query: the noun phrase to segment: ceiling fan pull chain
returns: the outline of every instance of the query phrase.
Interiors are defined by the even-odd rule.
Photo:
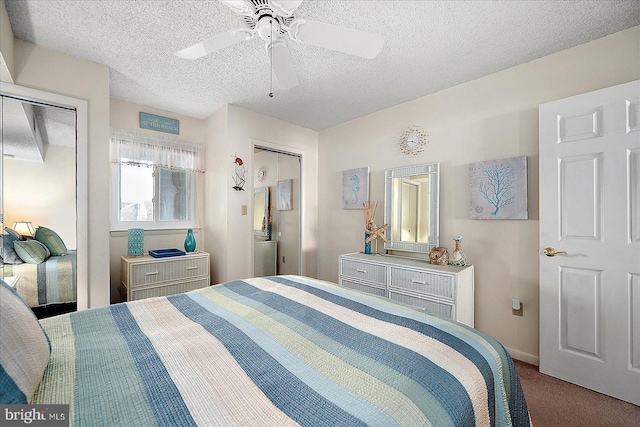
[[[273,18],[271,18],[270,21],[270,27],[271,25],[270,34],[271,34],[270,39],[270,47],[269,51],[270,61],[270,67],[269,71],[270,77],[270,91],[268,96],[272,99],[274,95],[273,92],[273,87],[272,83],[273,77]]]

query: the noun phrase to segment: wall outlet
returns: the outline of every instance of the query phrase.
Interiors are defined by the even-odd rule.
[[[241,208],[241,215],[247,215],[247,207],[248,209],[247,205],[242,205]]]
[[[512,315],[521,316],[523,316],[523,303],[518,299],[513,299],[512,304]]]

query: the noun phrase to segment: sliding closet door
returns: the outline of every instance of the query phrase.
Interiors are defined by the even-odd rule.
[[[289,188],[289,183],[291,188],[290,199],[290,205],[287,203],[281,203],[279,207],[284,208],[290,207],[290,209],[282,209],[277,211],[278,223],[278,231],[277,235],[278,245],[278,274],[300,275],[301,235],[301,206],[300,197],[301,193],[300,166],[300,157],[283,153],[278,153],[278,163],[280,188]],[[283,194],[281,191],[274,196],[279,197],[289,197],[288,193]]]
[[[12,229],[23,236],[33,238],[35,230],[40,226],[54,232],[48,236],[60,237],[64,245],[59,247],[54,255],[36,266],[16,259],[12,261],[4,258],[3,277],[10,277],[15,288],[40,317],[75,310],[77,298],[77,264],[75,254],[77,245],[76,168],[76,111],[69,108],[28,101],[2,95],[2,152],[1,173],[2,233],[6,234],[5,227]]]
[[[286,274],[299,275],[301,270],[301,156],[293,154],[281,152],[267,148],[255,147],[253,160],[254,168],[254,188],[268,189],[269,199],[269,205],[272,215],[271,239],[275,242],[275,251],[269,251],[275,253],[276,274],[281,275]],[[271,262],[265,260],[264,248],[270,246],[262,242],[266,237],[254,229],[254,235],[257,243],[254,243],[254,262],[256,257],[265,262]]]

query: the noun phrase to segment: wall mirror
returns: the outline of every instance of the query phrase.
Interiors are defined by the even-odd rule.
[[[385,207],[384,222],[389,225],[385,232],[385,249],[400,251],[427,253],[434,247],[439,246],[439,162],[421,165],[395,168],[385,170]]]
[[[269,206],[269,187],[262,187],[254,188],[254,202],[253,223],[254,235],[257,239],[264,240],[266,237],[266,230],[262,232],[263,221],[267,210]]]

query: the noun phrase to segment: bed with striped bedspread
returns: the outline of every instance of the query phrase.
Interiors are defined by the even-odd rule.
[[[15,289],[30,307],[38,307],[61,303],[75,303],[77,298],[76,250],[69,250],[67,254],[62,256],[52,256],[43,262],[38,264],[25,263],[13,265],[5,264],[3,270],[4,277],[13,276],[19,277]]]
[[[497,341],[468,327],[370,295],[360,293],[330,283],[298,276],[280,276],[233,281],[188,293],[97,308],[41,320],[53,346],[51,360],[32,404],[70,404],[72,426],[189,426],[193,425],[284,426],[352,426],[365,425],[448,426],[528,426],[530,421],[523,393],[511,358]]]

